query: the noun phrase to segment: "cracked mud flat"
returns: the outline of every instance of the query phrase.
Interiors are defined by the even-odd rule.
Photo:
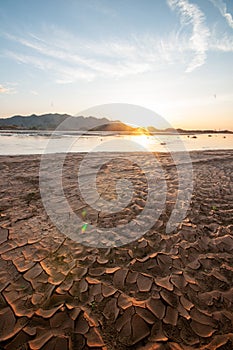
[[[160,163],[163,167],[168,188],[166,205],[159,219],[145,235],[133,242],[119,248],[89,248],[71,240],[58,231],[45,212],[41,201],[39,189],[39,156],[1,156],[0,210],[0,348],[9,350],[20,349],[64,350],[69,349],[139,349],[143,350],[168,349],[174,350],[183,349],[233,349],[233,151],[206,151],[191,153],[194,175],[194,190],[187,216],[174,233],[166,234],[166,223],[174,205],[177,189],[177,172],[169,156],[164,154],[158,155]],[[120,158],[117,162],[110,162],[100,170],[96,187],[106,200],[115,196],[114,181],[120,176],[132,180],[135,190],[132,202],[126,209],[117,214],[99,214],[84,204],[77,187],[76,173],[82,154],[68,155],[64,166],[63,181],[64,191],[73,209],[80,217],[84,207],[86,212],[85,220],[100,227],[114,227],[118,222],[124,223],[136,217],[143,208],[148,193],[143,173],[136,167]],[[136,162],[137,154],[130,158]]]

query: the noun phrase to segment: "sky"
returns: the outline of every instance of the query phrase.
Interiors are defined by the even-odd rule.
[[[9,116],[51,113],[67,113],[73,115],[79,115],[81,111],[100,104],[119,103],[135,104],[150,109],[165,118],[171,126],[189,129],[233,129],[233,0],[47,0],[0,0],[0,117],[4,118]],[[135,124],[154,124],[144,115],[141,121],[135,119]],[[125,116],[118,116],[123,122]]]

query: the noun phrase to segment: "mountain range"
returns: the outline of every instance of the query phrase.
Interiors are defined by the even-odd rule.
[[[27,116],[16,115],[8,118],[0,118],[0,129],[4,130],[8,129],[19,130],[54,130],[59,126],[59,130],[66,131],[80,130],[85,131],[85,130],[102,131],[115,131],[131,133],[167,133],[171,134],[177,132],[181,134],[190,133],[233,133],[232,131],[224,130],[219,131],[213,130],[189,130],[169,128],[164,130],[158,129],[152,126],[148,126],[147,128],[136,128],[125,124],[118,120],[116,121],[111,121],[106,118],[98,118],[91,116],[87,117],[79,116],[72,116],[68,114],[49,113],[49,114],[38,115],[34,114]]]
[[[59,114],[57,113],[53,114],[49,113],[49,114],[24,116],[18,115],[3,119],[4,118],[0,119],[0,128],[3,129],[9,128],[12,129],[22,129],[45,130],[53,130],[57,128],[60,124],[64,122],[64,130],[87,130],[103,125],[110,123],[109,119],[103,118],[99,119],[91,116],[86,118],[82,116],[76,117],[66,114]]]

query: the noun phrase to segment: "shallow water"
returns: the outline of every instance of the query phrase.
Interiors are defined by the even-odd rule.
[[[28,131],[9,132],[3,131],[0,134],[0,155],[11,155],[34,154],[68,152],[94,152],[98,151],[111,152],[133,152],[138,151],[163,152],[202,150],[233,149],[233,134],[204,134],[196,135],[196,138],[191,135],[163,135],[157,134],[152,136],[140,135],[118,135],[110,132],[90,133],[86,134],[83,132],[59,132],[53,133],[46,131]]]

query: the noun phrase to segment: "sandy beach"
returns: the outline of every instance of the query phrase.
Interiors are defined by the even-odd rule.
[[[164,171],[167,184],[167,199],[161,215],[148,232],[135,241],[115,248],[102,248],[88,247],[88,235],[84,246],[64,236],[49,218],[42,204],[39,187],[40,155],[10,156],[0,156],[0,298],[0,349],[12,350],[21,349],[66,350],[93,349],[114,350],[139,349],[143,350],[169,349],[173,350],[186,349],[233,349],[233,150],[216,151],[194,151],[190,153],[193,164],[193,194],[186,217],[174,233],[166,234],[166,224],[174,206],[178,189],[177,171],[169,155],[161,153],[157,156]],[[114,179],[121,177],[131,179],[135,189],[130,206],[118,214],[99,214],[89,208],[82,200],[76,179],[77,170],[83,154],[68,154],[63,171],[63,190],[75,213],[81,217],[85,208],[85,221],[99,227],[111,227],[132,220],[142,211],[148,194],[143,172],[132,164],[140,155],[130,155],[131,163],[124,160],[125,153],[119,162],[109,162],[99,173],[97,184],[98,191],[106,200],[115,196]],[[145,153],[142,158],[147,161]]]

